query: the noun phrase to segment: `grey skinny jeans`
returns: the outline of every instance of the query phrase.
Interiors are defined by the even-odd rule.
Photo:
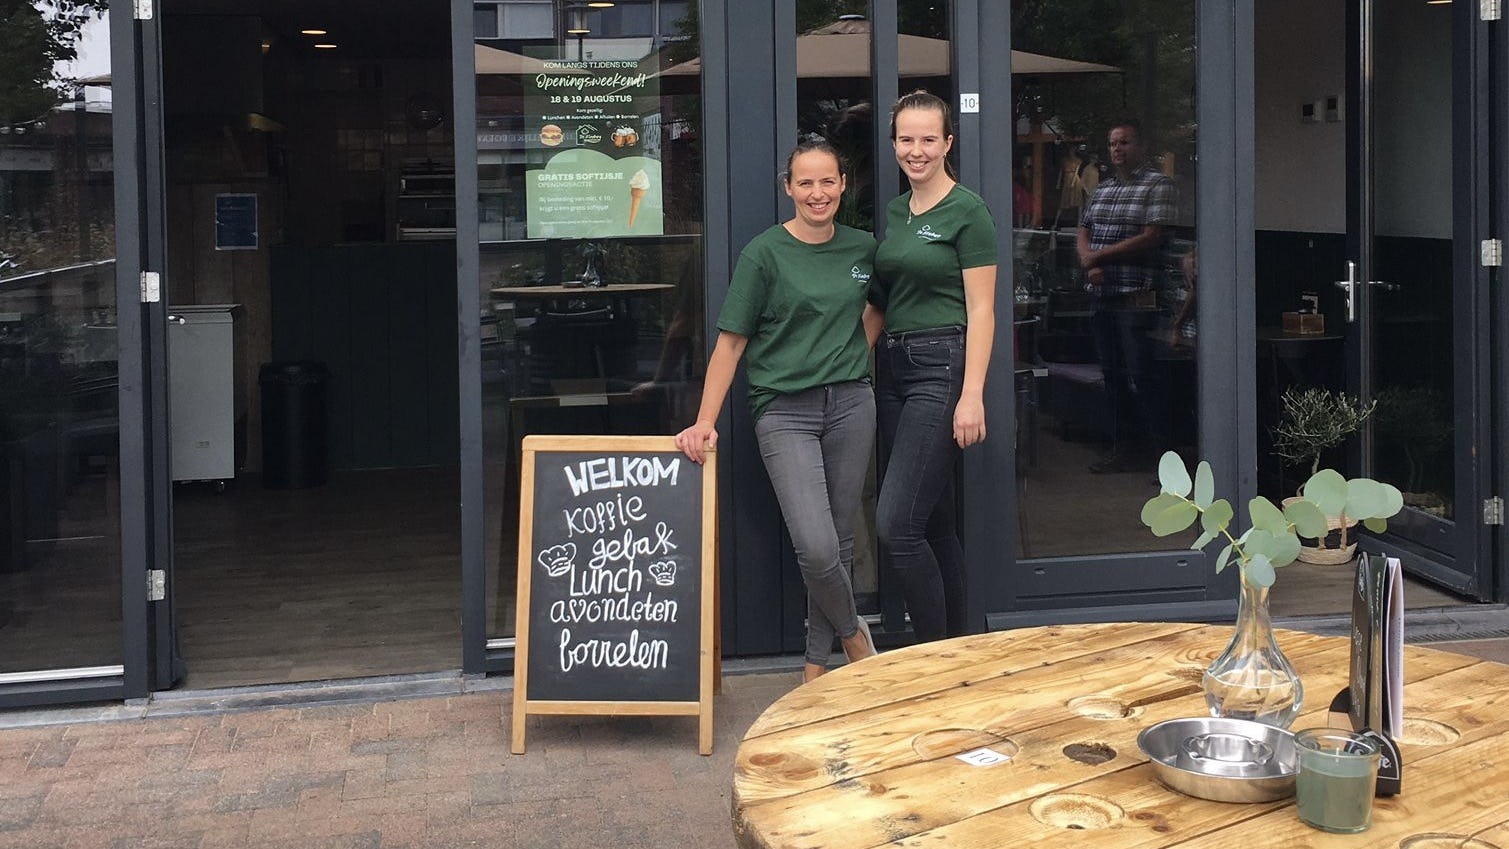
[[[875,399],[868,378],[823,386],[775,397],[754,425],[757,441],[792,541],[807,591],[808,604],[805,658],[808,663],[826,666],[832,652],[834,637],[851,638],[860,629],[852,587],[854,522],[873,446],[875,427]]]

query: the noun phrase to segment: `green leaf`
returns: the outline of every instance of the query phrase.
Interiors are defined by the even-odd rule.
[[[1272,545],[1274,534],[1270,531],[1260,528],[1251,528],[1242,538],[1242,549],[1245,555],[1249,558],[1257,553],[1266,553]]]
[[[1287,532],[1289,524],[1283,513],[1271,501],[1259,495],[1250,501],[1248,507],[1253,526],[1277,534]]]
[[[1369,517],[1362,522],[1368,530],[1376,534],[1381,534],[1387,531],[1387,522],[1385,518],[1375,517]]]
[[[1244,579],[1254,587],[1264,588],[1273,586],[1276,575],[1272,565],[1266,556],[1257,553],[1248,561],[1243,571]]]
[[[1180,532],[1189,528],[1198,516],[1199,512],[1192,502],[1182,501],[1162,511],[1155,518],[1151,528],[1154,535],[1161,537]]]
[[[1200,535],[1190,547],[1191,550],[1199,550],[1203,548],[1216,538],[1216,533],[1206,531]]]
[[[1194,482],[1193,499],[1196,505],[1203,510],[1210,506],[1214,498],[1214,480],[1212,471],[1208,462],[1202,460],[1197,466]]]
[[[1163,454],[1159,462],[1158,475],[1162,491],[1183,497],[1189,495],[1192,487],[1192,482],[1184,463],[1177,453],[1170,451]]]
[[[1292,564],[1299,556],[1301,545],[1299,539],[1291,533],[1275,537],[1272,544],[1264,552],[1274,567],[1282,567]]]
[[[1386,502],[1383,510],[1377,514],[1374,518],[1384,519],[1389,518],[1399,513],[1403,508],[1403,496],[1398,488],[1390,484],[1382,483],[1385,495]]]
[[[1327,516],[1340,516],[1346,506],[1348,490],[1345,478],[1335,470],[1325,469],[1318,472],[1305,483],[1302,490],[1304,498],[1316,504]]]
[[[1215,570],[1218,575],[1229,563],[1234,550],[1233,545],[1227,544],[1218,557],[1216,563],[1216,568]]]
[[[1223,499],[1214,502],[1203,512],[1201,518],[1202,528],[1206,531],[1215,534],[1220,532],[1226,528],[1234,515],[1234,511],[1229,502]]]
[[[1327,521],[1324,513],[1312,502],[1305,498],[1289,502],[1283,509],[1284,514],[1288,521],[1294,524],[1300,535],[1309,538],[1319,538],[1325,535],[1327,531]]]
[[[1141,510],[1141,522],[1150,528],[1158,514],[1177,504],[1182,503],[1182,499],[1177,496],[1166,493],[1163,493],[1147,501]]]
[[[1365,519],[1380,515],[1387,505],[1388,499],[1382,484],[1367,478],[1350,480],[1347,485],[1348,494],[1345,515],[1353,519]]]

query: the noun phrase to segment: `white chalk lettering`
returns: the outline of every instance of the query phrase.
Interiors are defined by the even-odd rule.
[[[592,543],[593,556],[588,564],[591,569],[600,569],[612,562],[626,561],[631,568],[639,557],[655,557],[675,551],[679,546],[670,540],[674,533],[664,521],[655,525],[655,537],[637,536],[633,528],[626,529],[620,539],[597,538]]]
[[[643,500],[638,496],[625,497],[620,493],[613,498],[587,506],[563,509],[569,536],[617,531],[633,522],[643,521],[646,517]]]
[[[592,596],[642,591],[644,584],[643,572],[630,565],[618,569],[594,568],[584,571],[573,569],[570,578],[570,597]]]
[[[664,483],[675,486],[679,478],[680,458],[642,457],[623,456],[596,459],[579,462],[574,470],[568,466],[563,468],[574,497],[578,497],[590,491],[638,486],[658,486]]]
[[[673,599],[656,599],[651,591],[643,599],[633,600],[627,592],[617,598],[605,599],[586,599],[578,598],[556,600],[550,605],[549,617],[552,624],[631,622],[660,623],[674,623],[678,621],[679,603]]]
[[[578,666],[597,668],[612,668],[665,669],[668,663],[669,645],[666,640],[660,639],[641,641],[639,629],[632,630],[626,641],[603,639],[588,639],[573,643],[571,629],[562,628],[559,646],[559,663],[562,672],[568,672]]]

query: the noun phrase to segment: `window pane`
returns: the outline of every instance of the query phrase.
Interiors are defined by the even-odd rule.
[[[474,26],[475,36],[479,39],[498,38],[498,6],[491,4],[480,4],[474,6]]]
[[[479,45],[477,88],[480,212],[484,432],[487,469],[490,638],[513,634],[519,447],[525,434],[671,434],[690,423],[698,406],[705,362],[699,24],[693,7],[675,30],[688,37],[657,49],[648,37],[608,38],[597,32],[515,52]]]
[[[53,4],[40,1],[11,11],[6,25],[8,82],[0,104],[0,673],[121,664],[118,370],[115,292],[111,72],[107,18],[91,16],[76,24],[48,24]]]
[[[1170,548],[1135,520],[1141,506],[1154,493],[1158,455],[1172,449],[1191,460],[1197,455],[1195,184],[1195,8],[1193,0],[1090,0],[1070,16],[1058,0],[1013,0],[1013,79],[1017,135],[1013,158],[1014,299],[1019,495],[1024,557],[1079,555]],[[1084,522],[1083,496],[1095,491],[1099,514],[1128,520]],[[1075,244],[1082,233],[1092,251],[1082,263]],[[1120,245],[1121,257],[1102,259],[1097,252]]]
[[[503,7],[503,18],[502,37],[508,39],[529,39],[552,38],[554,34],[554,13],[550,3],[510,3]]]

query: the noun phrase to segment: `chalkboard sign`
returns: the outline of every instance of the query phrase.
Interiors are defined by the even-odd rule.
[[[698,715],[702,720],[699,750],[711,752],[711,711],[715,656],[715,455],[704,466],[693,463],[676,448],[672,437],[530,436],[522,440],[513,749],[522,753],[527,714]]]

